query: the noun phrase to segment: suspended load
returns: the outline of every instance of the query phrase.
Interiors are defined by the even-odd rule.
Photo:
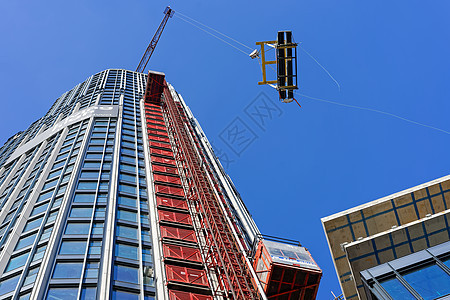
[[[285,103],[291,103],[294,99],[294,90],[298,89],[297,76],[297,43],[293,42],[292,31],[279,31],[277,35],[277,41],[268,41],[258,42],[255,44],[260,46],[260,50],[253,51],[249,56],[252,58],[260,58],[261,60],[262,72],[263,80],[257,83],[260,85],[269,85],[277,89],[279,93],[280,100]],[[276,79],[270,80],[267,79],[267,68],[265,67],[276,64]],[[266,60],[265,54],[266,50],[265,46],[274,48],[276,53],[276,60]]]

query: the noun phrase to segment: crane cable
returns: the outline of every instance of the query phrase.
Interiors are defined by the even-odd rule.
[[[380,110],[367,107],[353,105],[325,99],[314,97],[294,91],[294,93],[302,97],[312,100],[344,107],[349,108],[368,111],[392,117],[410,123],[420,126],[438,131],[450,135],[450,131],[445,130],[429,125],[412,120],[395,114]],[[188,23],[225,43],[239,51],[248,56],[249,54],[234,45],[212,33],[197,25],[198,24],[215,32],[251,50],[254,49],[250,47],[225,34],[202,23],[177,11],[176,17]],[[338,82],[318,61],[308,52],[301,46],[300,48],[323,69],[328,75],[336,84],[340,91],[340,86]],[[261,68],[262,70],[262,64],[260,58],[258,57]],[[301,107],[297,100],[294,99],[300,107]],[[180,17],[179,15],[184,16]],[[198,23],[194,24],[193,22]],[[190,20],[194,22],[188,21]]]

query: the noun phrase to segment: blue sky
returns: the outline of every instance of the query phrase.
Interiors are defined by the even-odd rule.
[[[310,96],[384,111],[449,131],[450,61],[449,51],[450,25],[448,1],[330,1],[322,0],[284,1],[282,5],[272,1],[174,1],[170,3],[163,1],[26,1],[0,1],[0,85],[2,93],[0,115],[0,144],[17,131],[23,130],[47,111],[56,98],[92,74],[108,68],[122,68],[134,70],[163,16],[162,12],[168,3],[174,9],[222,32],[251,47],[258,41],[275,39],[277,30],[292,30],[295,39],[324,66],[340,84],[340,89],[316,63],[299,49],[298,62],[300,93]],[[322,228],[320,218],[448,174],[450,135],[373,112],[344,107],[300,97],[301,109],[294,103],[288,104],[279,103],[275,91],[269,87],[257,86],[261,73],[258,64],[242,53],[175,17],[169,21],[148,68],[166,73],[166,78],[183,96],[217,150],[232,160],[226,167],[262,233],[300,240],[310,251],[324,273],[317,299],[331,299],[331,291],[338,293],[339,287]],[[235,150],[223,135],[236,121],[248,127],[251,139],[245,146]],[[262,97],[275,109],[262,126],[247,114]]]

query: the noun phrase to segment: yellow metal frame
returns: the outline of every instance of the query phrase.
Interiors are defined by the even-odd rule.
[[[260,51],[261,55],[262,71],[263,77],[263,81],[258,82],[258,85],[273,84],[277,84],[277,80],[270,80],[268,81],[266,77],[266,65],[275,64],[276,64],[276,60],[274,61],[266,61],[265,58],[265,54],[264,45],[269,44],[275,45],[278,42],[276,41],[264,41],[262,42],[256,42],[256,45],[260,45],[261,49]]]

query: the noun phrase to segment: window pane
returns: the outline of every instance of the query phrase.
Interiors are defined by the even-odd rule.
[[[119,210],[118,213],[118,218],[121,220],[136,222],[137,220],[137,214],[134,212],[132,212],[124,210]]]
[[[87,241],[63,241],[61,247],[59,254],[64,255],[82,255],[85,253]]]
[[[5,272],[7,272],[23,266],[25,264],[29,254],[29,252],[28,252],[21,255],[11,258],[9,263],[8,264],[6,269]]]
[[[95,190],[97,187],[97,182],[95,181],[83,181],[78,183],[78,189],[85,190]]]
[[[0,295],[2,295],[10,292],[14,290],[16,287],[20,277],[20,275],[1,281],[0,284]]]
[[[49,300],[63,299],[68,300],[77,300],[78,288],[50,288],[46,299]]]
[[[134,186],[122,184],[119,184],[119,191],[122,192],[133,194],[136,194],[136,187]]]
[[[116,251],[115,255],[118,257],[128,258],[129,259],[138,260],[138,249],[137,247],[123,244],[116,244]]]
[[[99,263],[97,262],[93,262],[95,263],[88,263],[86,267],[85,278],[96,278],[98,277],[98,273]]]
[[[87,202],[91,203],[94,202],[95,198],[95,194],[80,193],[76,193],[74,198],[74,202]]]
[[[99,175],[99,171],[82,171],[81,174],[81,178],[89,178],[93,179],[91,178],[97,179]]]
[[[139,296],[138,294],[130,293],[119,291],[113,291],[113,300],[139,300]]]
[[[395,299],[401,299],[410,300],[408,299],[414,300],[415,298],[396,278],[392,278],[380,283],[383,288]]]
[[[425,300],[438,298],[445,295],[450,294],[450,276],[442,270],[439,266],[435,265],[430,265],[422,268],[418,270],[415,270],[408,274],[402,275],[405,279]]]
[[[66,234],[88,234],[90,225],[89,223],[69,223],[66,228],[65,233]]]
[[[100,169],[100,162],[85,162],[84,164],[84,168]]]
[[[84,208],[86,207],[74,207],[72,209],[71,208],[70,217],[79,218],[90,218],[92,215],[92,207]]]
[[[126,205],[132,207],[137,207],[136,204],[136,199],[124,196],[119,196],[118,199],[118,203],[124,205]]]
[[[139,283],[138,276],[138,269],[124,266],[120,265],[115,265],[114,268],[114,279],[120,281],[138,284]]]
[[[28,221],[28,222],[24,229],[24,232],[34,229],[40,226],[40,225],[42,221],[43,217],[41,217],[37,219],[32,221]]]
[[[31,214],[31,216],[33,216],[43,212],[46,211],[47,207],[48,207],[49,203],[47,203],[45,204],[34,208]]]
[[[80,278],[82,270],[82,263],[65,263],[61,262],[56,264],[52,279],[53,278]],[[62,299],[66,299],[68,298],[64,298]]]
[[[122,173],[121,173],[119,177],[120,180],[123,180],[131,182],[136,183],[136,176],[126,174]]]
[[[121,237],[136,239],[137,239],[138,233],[137,235],[137,230],[138,229],[125,226],[120,225],[118,226],[117,227],[117,235]]]
[[[96,298],[96,288],[83,288],[81,295],[81,299],[84,300],[95,300]]]
[[[18,250],[28,246],[32,244],[33,244],[34,241],[36,237],[36,234],[33,234],[33,235],[25,237],[22,237],[18,242],[16,246],[15,250]]]
[[[38,203],[44,200],[49,199],[52,195],[54,191],[54,190],[47,192],[39,196],[39,197],[36,201],[36,203]]]

